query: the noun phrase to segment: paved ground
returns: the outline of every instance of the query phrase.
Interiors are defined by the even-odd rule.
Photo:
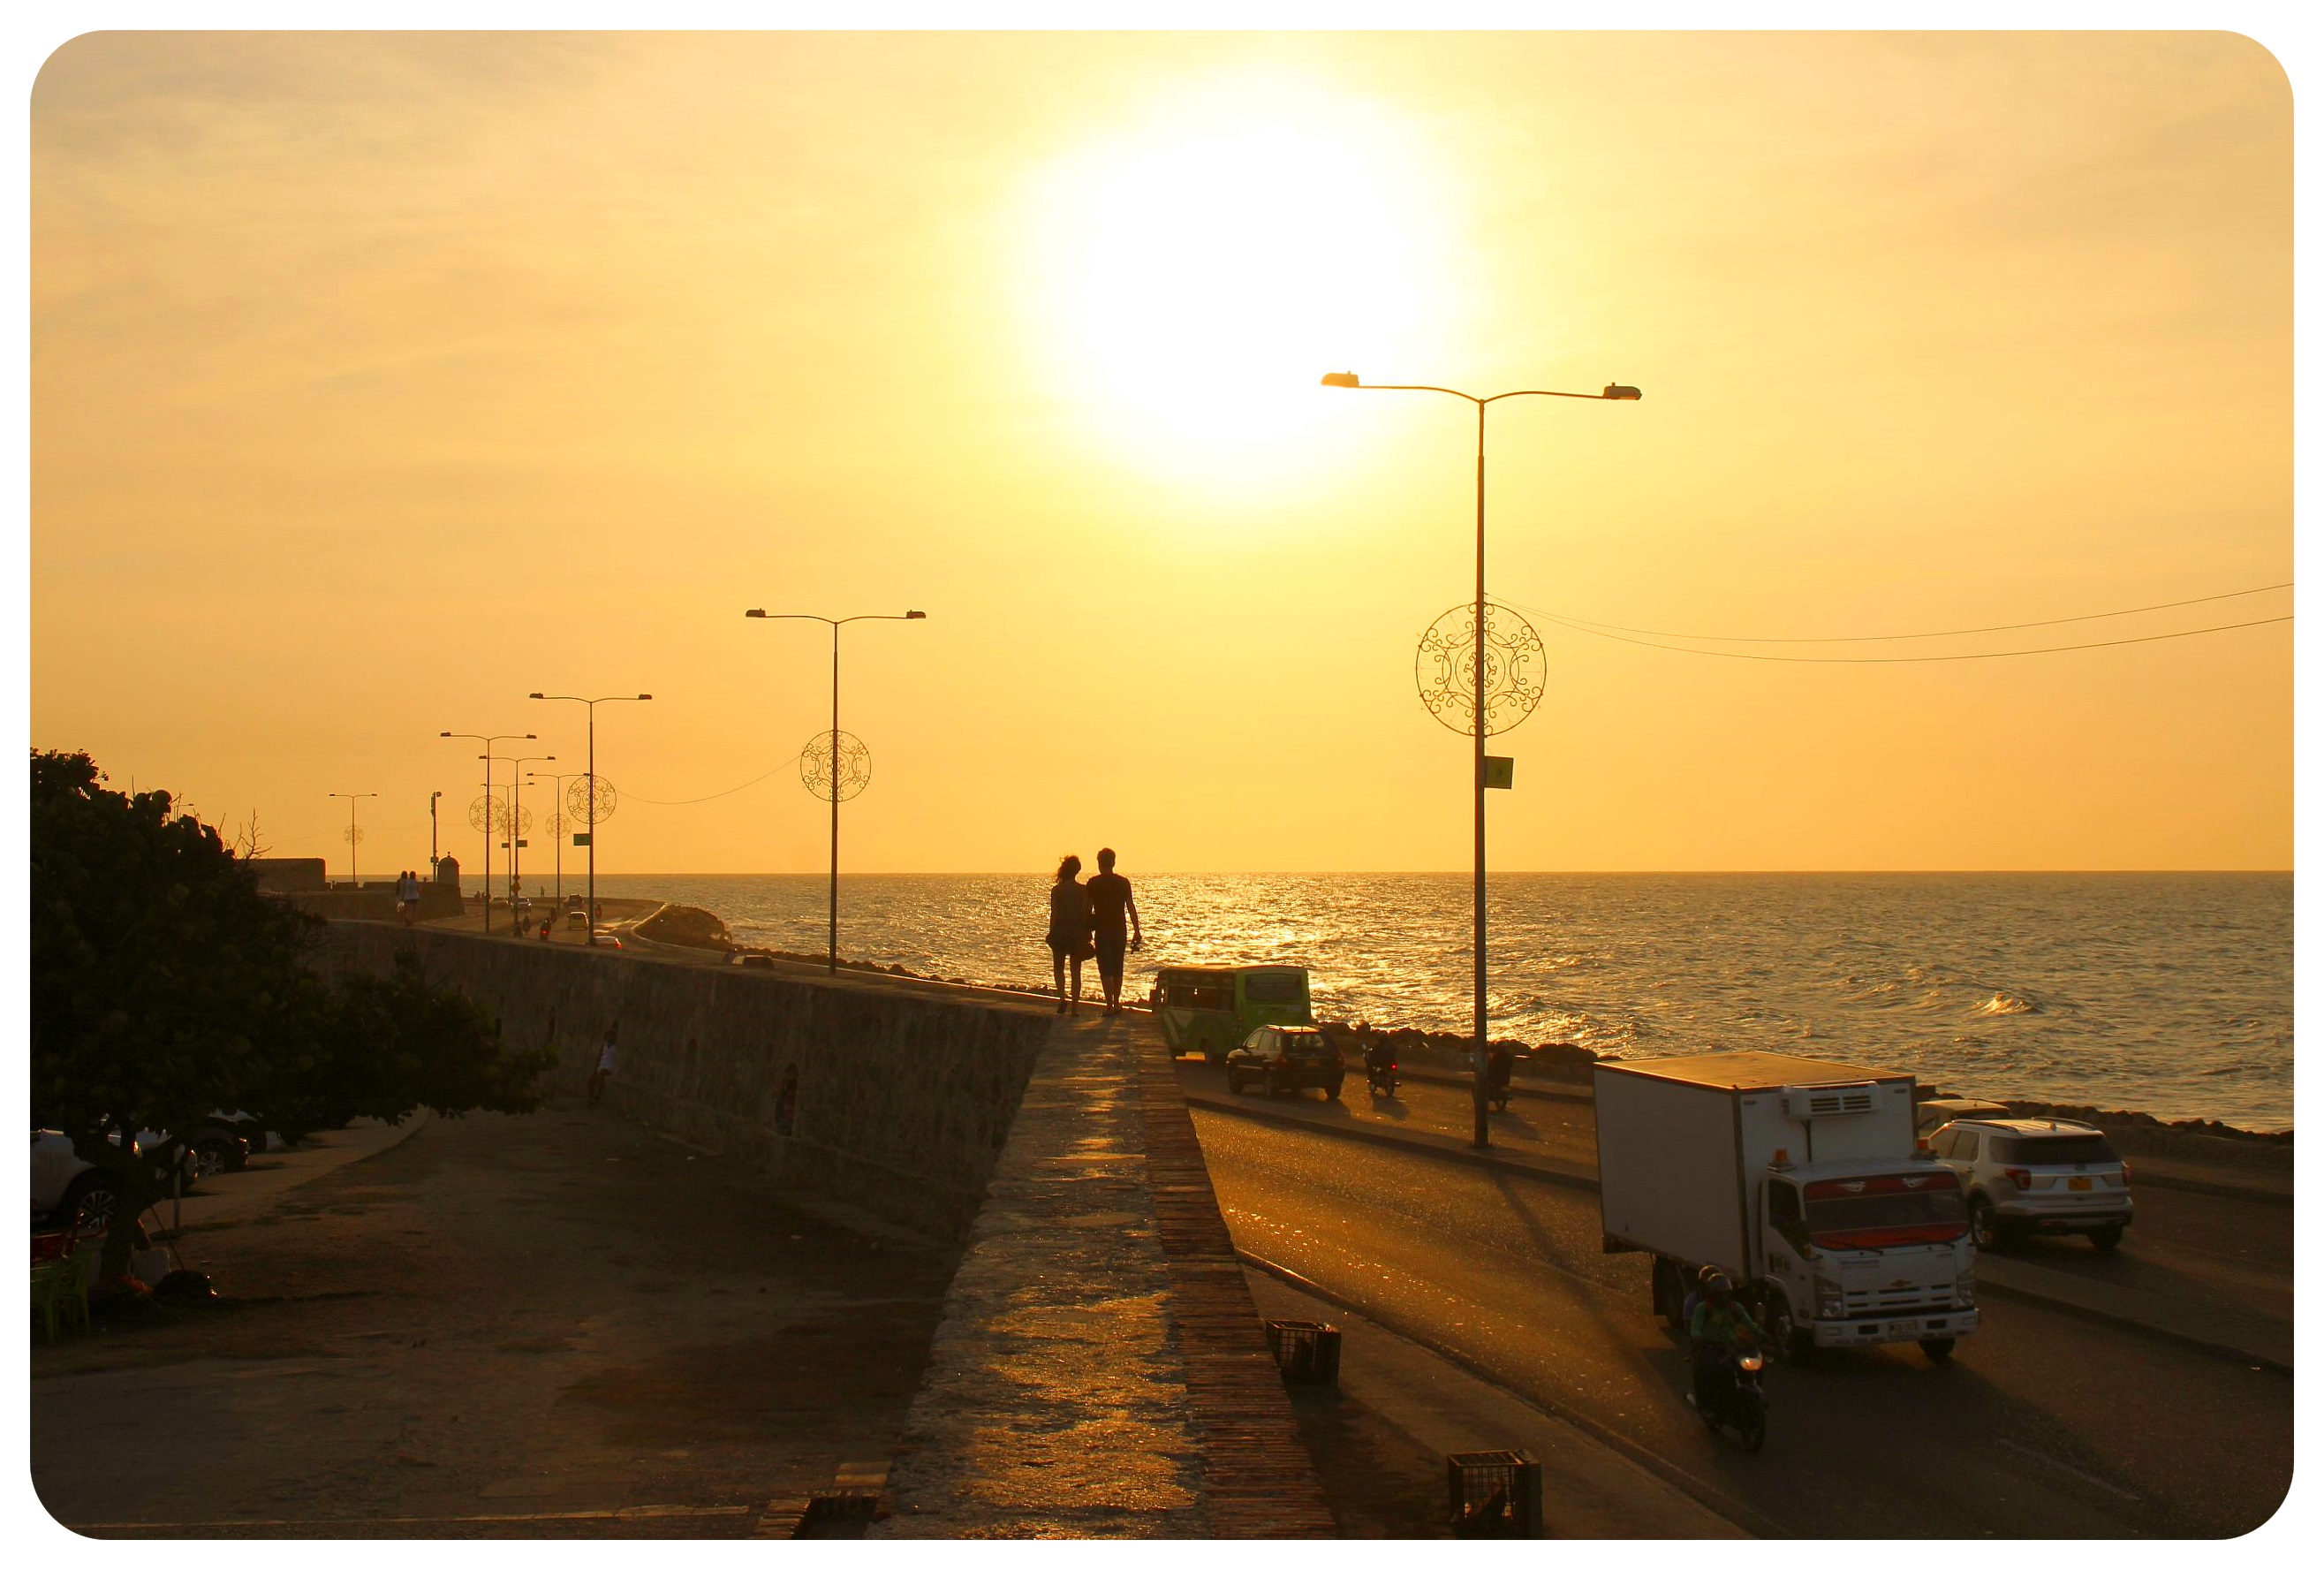
[[[42,1500],[60,1520],[101,1536],[751,1536],[768,1501],[826,1484],[843,1462],[889,1456],[919,1375],[953,1257],[889,1228],[852,1231],[833,1215],[788,1205],[761,1182],[631,1125],[568,1103],[530,1118],[437,1120],[382,1153],[324,1175],[211,1232],[190,1227],[182,1250],[229,1298],[221,1307],[119,1325],[32,1353],[32,1473]]]
[[[2270,1516],[2290,1483],[2292,1433],[2291,1378],[2028,1304],[1989,1298],[1982,1334],[1963,1343],[1951,1368],[1931,1368],[1914,1348],[1832,1353],[1812,1367],[1770,1371],[1771,1439],[1757,1457],[1707,1435],[1683,1401],[1684,1364],[1672,1337],[1649,1313],[1645,1259],[1601,1254],[1594,1195],[1393,1150],[1205,1112],[1194,1113],[1212,1175],[1239,1247],[1296,1271],[1376,1324],[1448,1352],[1539,1408],[1594,1427],[1658,1465],[1695,1498],[1753,1530],[1813,1536],[1997,1537],[2229,1536],[2251,1529]]]

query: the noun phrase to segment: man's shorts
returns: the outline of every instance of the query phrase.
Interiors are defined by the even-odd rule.
[[[1127,932],[1099,929],[1093,935],[1097,960],[1102,976],[1119,977],[1123,972],[1128,937]]]

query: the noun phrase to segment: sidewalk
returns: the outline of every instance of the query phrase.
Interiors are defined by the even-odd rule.
[[[1261,1122],[1296,1125],[1314,1134],[1391,1148],[1596,1193],[1594,1120],[1588,1105],[1550,1096],[1516,1098],[1508,1113],[1493,1114],[1494,1148],[1481,1152],[1471,1148],[1464,1097],[1456,1107],[1445,1097],[1411,1096],[1375,1104],[1357,1092],[1360,1080],[1352,1075],[1342,1102],[1226,1093],[1221,1069],[1185,1060],[1179,1071],[1189,1106]],[[2292,1325],[2225,1302],[2205,1301],[2120,1282],[2100,1281],[2044,1264],[1985,1253],[1978,1261],[1978,1282],[1993,1292],[2167,1337],[2242,1361],[2292,1371]],[[2136,1162],[2142,1179],[2153,1164]]]
[[[433,1118],[424,1108],[393,1126],[368,1119],[356,1120],[344,1129],[316,1132],[295,1148],[253,1155],[244,1170],[205,1180],[197,1192],[188,1195],[179,1204],[177,1231],[171,1231],[172,1204],[165,1197],[145,1213],[150,1224],[159,1223],[158,1234],[173,1242],[183,1235],[217,1229],[266,1207],[282,1194],[339,1168],[378,1154],[400,1143]]]

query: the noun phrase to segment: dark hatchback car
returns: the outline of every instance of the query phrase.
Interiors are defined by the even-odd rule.
[[[1319,1030],[1312,1026],[1270,1025],[1256,1029],[1227,1057],[1226,1076],[1229,1091],[1239,1094],[1248,1084],[1262,1086],[1271,1094],[1313,1086],[1323,1089],[1331,1099],[1340,1098],[1346,1066],[1340,1049]]]

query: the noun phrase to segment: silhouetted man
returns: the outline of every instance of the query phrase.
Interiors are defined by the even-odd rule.
[[[1111,848],[1102,848],[1097,854],[1099,872],[1085,883],[1093,915],[1093,933],[1104,994],[1106,1013],[1120,1011],[1120,997],[1122,986],[1126,947],[1142,946],[1142,927],[1130,881],[1113,872],[1117,854]]]

